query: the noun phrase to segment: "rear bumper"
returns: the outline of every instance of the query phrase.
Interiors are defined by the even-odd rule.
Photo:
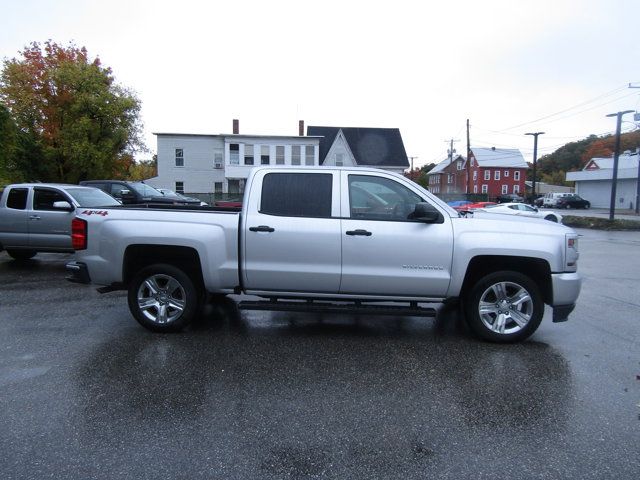
[[[69,274],[66,279],[72,282],[77,283],[89,284],[91,281],[88,270],[86,264],[79,262],[75,262],[66,263],[66,269]]]

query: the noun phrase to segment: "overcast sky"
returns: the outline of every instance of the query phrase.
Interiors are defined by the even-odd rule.
[[[152,132],[231,133],[232,118],[240,118],[240,133],[295,135],[300,118],[308,125],[400,128],[408,155],[417,157],[415,165],[440,161],[447,156],[447,139],[458,139],[457,151],[465,153],[465,119],[471,119],[471,145],[519,148],[531,162],[533,139],[522,134],[540,130],[539,156],[567,142],[615,130],[615,120],[604,116],[610,112],[640,108],[640,90],[626,88],[631,81],[640,86],[640,0],[484,0],[428,2],[396,0],[248,1],[154,1],[4,0],[2,8],[0,58],[14,58],[27,43],[50,39],[63,44],[73,41],[112,69],[118,82],[136,91],[141,100],[146,143],[154,153],[157,145]],[[628,121],[622,128],[628,131],[636,126]]]

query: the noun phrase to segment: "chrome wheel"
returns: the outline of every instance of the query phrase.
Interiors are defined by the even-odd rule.
[[[169,275],[159,273],[150,276],[141,283],[137,291],[137,305],[140,313],[150,321],[156,324],[168,324],[180,318],[184,311],[186,303],[186,295],[185,290],[178,280]]]
[[[486,328],[498,334],[510,334],[518,332],[525,328],[532,318],[534,311],[534,302],[530,293],[523,287],[517,283],[508,281],[503,281],[492,284],[482,293],[478,307],[479,317]]]

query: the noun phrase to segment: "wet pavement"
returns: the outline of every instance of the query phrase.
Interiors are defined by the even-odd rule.
[[[640,234],[582,230],[580,269],[586,279],[577,308],[565,324],[552,324],[549,310],[538,332],[527,342],[516,345],[493,345],[472,339],[453,308],[441,310],[436,320],[430,319],[247,312],[238,313],[233,302],[207,309],[201,321],[186,333],[172,335],[149,334],[130,317],[123,292],[99,295],[94,288],[64,282],[66,255],[38,255],[35,260],[21,265],[0,252],[0,479],[131,478],[238,479],[333,478],[634,479],[640,478]]]

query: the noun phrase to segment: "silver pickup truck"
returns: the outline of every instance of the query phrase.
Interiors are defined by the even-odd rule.
[[[543,316],[545,303],[553,307],[553,321],[567,320],[579,294],[581,279],[577,272],[578,235],[570,228],[547,221],[485,213],[463,217],[420,186],[399,175],[380,170],[360,168],[255,167],[247,180],[242,209],[234,211],[203,207],[79,209],[73,223],[75,260],[68,264],[72,280],[106,286],[100,290],[127,289],[129,309],[137,321],[150,330],[163,332],[181,330],[195,318],[205,298],[240,293],[255,295],[264,300],[240,302],[241,309],[333,312],[348,309],[355,313],[430,316],[434,311],[423,303],[461,301],[469,327],[482,338],[500,343],[524,340],[538,328]]]
[[[71,237],[71,223],[78,208],[94,208],[100,206],[115,206],[121,204],[114,198],[95,188],[75,185],[34,183],[30,184],[11,184],[3,189],[0,199],[0,251],[5,249],[10,256],[18,260],[26,260],[41,252],[73,253]]]

